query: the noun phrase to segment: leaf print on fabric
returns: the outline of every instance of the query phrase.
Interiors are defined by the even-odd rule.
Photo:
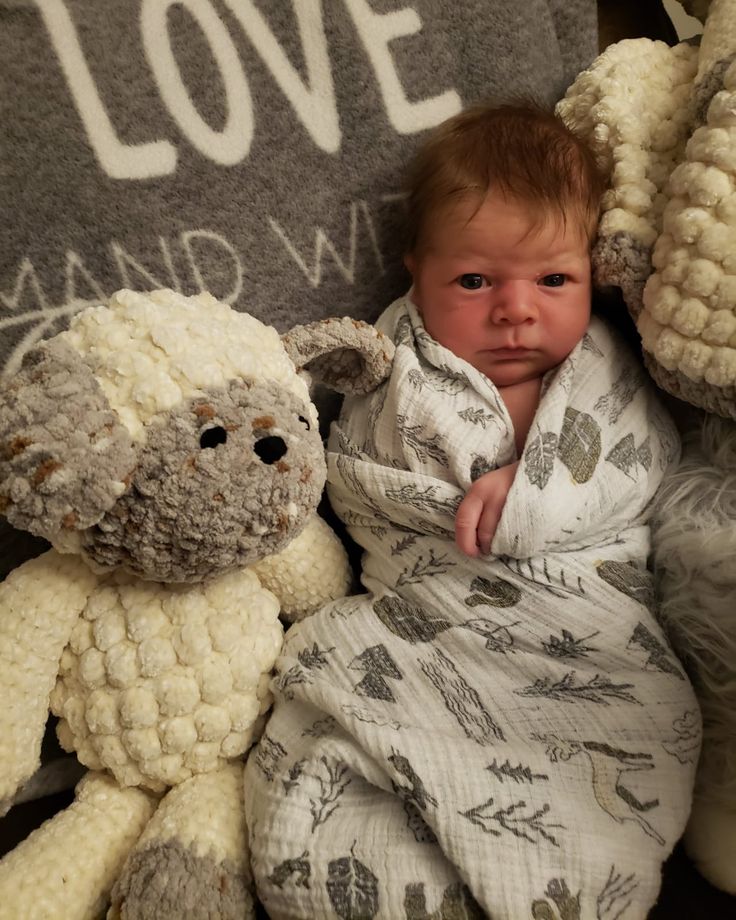
[[[286,779],[282,779],[282,783],[286,796],[290,793],[292,789],[297,787],[302,776],[306,759],[300,759],[293,764],[289,769]]]
[[[649,655],[644,666],[646,670],[654,670],[673,675],[682,680],[686,680],[685,676],[667,647],[642,623],[638,623],[626,647],[638,646]]]
[[[415,534],[410,534],[398,541],[395,545],[391,547],[391,556],[403,554],[402,553],[407,549],[411,548],[416,542],[419,537]]]
[[[316,738],[320,738],[325,737],[333,733],[337,725],[337,720],[332,716],[327,716],[317,720],[308,728],[302,731],[302,736],[310,736]]]
[[[501,428],[500,420],[496,416],[485,411],[481,408],[476,408],[470,407],[463,410],[458,411],[457,414],[461,419],[475,425],[480,425],[483,430],[487,430],[488,427]]]
[[[632,903],[632,895],[640,883],[634,873],[624,876],[616,870],[612,864],[607,882],[596,900],[597,906],[596,920],[624,920],[626,912]]]
[[[419,583],[426,578],[446,573],[451,567],[456,566],[455,562],[449,560],[446,554],[435,556],[434,549],[430,547],[428,560],[421,553],[416,559],[411,569],[404,569],[397,579],[396,586]]]
[[[437,838],[434,832],[425,821],[419,809],[409,800],[403,800],[403,806],[407,819],[407,826],[418,843],[437,844]]]
[[[403,675],[384,645],[380,644],[366,649],[359,655],[353,658],[348,667],[353,670],[358,670],[367,672],[365,676],[353,689],[356,694],[385,702],[395,702],[395,698],[391,689],[385,678],[396,680],[403,680]]]
[[[476,902],[467,886],[460,882],[454,883],[446,887],[443,893],[441,902],[435,911],[429,912],[426,901],[425,886],[423,882],[408,883],[405,887],[404,904],[405,920],[488,920],[487,916]]]
[[[559,457],[568,469],[575,483],[582,484],[590,480],[594,472],[601,454],[601,430],[597,422],[587,413],[568,407],[565,412],[564,421],[557,448]]]
[[[544,556],[541,561],[533,558],[525,559],[518,559],[512,556],[502,555],[496,557],[508,570],[526,581],[531,582],[547,591],[554,596],[560,598],[566,598],[571,594],[584,597],[586,593],[583,582],[580,576],[568,576],[561,565],[556,573],[550,572],[548,559]]]
[[[309,889],[311,869],[308,851],[304,851],[299,857],[285,860],[277,866],[273,870],[267,877],[268,881],[276,887],[282,889],[287,881],[291,882],[294,886]]]
[[[598,357],[603,357],[603,352],[589,332],[586,332],[582,339],[582,349],[591,353]]]
[[[551,879],[548,883],[545,893],[545,899],[538,899],[533,902],[531,908],[531,913],[533,920],[581,920],[580,890],[574,897],[570,891],[565,879]],[[550,905],[549,901],[553,902],[555,909]]]
[[[311,772],[306,775],[317,782],[318,792],[316,797],[309,797],[310,811],[312,818],[312,833],[320,825],[325,823],[338,807],[338,801],[349,785],[351,781],[348,768],[345,764],[336,762],[323,755],[316,767],[318,772]]]
[[[672,724],[673,737],[663,742],[663,747],[668,754],[674,757],[682,764],[697,762],[700,750],[702,738],[701,721],[698,712],[694,710],[686,710],[682,716],[675,719]]]
[[[520,763],[513,767],[508,759],[500,766],[495,758],[493,763],[484,768],[491,772],[500,782],[504,782],[505,779],[509,779],[518,784],[528,783],[533,784],[535,780],[549,780],[548,775],[544,774],[533,773],[530,767]]]
[[[411,368],[407,374],[407,380],[416,390],[421,390],[428,385],[427,377],[417,368]]]
[[[408,315],[402,314],[396,323],[393,335],[393,340],[396,346],[403,345],[411,346],[414,340],[414,336],[411,321]]]
[[[328,866],[328,876],[326,882],[326,887],[333,909],[342,920],[371,920],[379,911],[379,891],[378,880],[368,867],[355,857],[351,849],[351,855],[329,861]]]
[[[553,681],[550,677],[539,678],[529,687],[513,691],[517,695],[527,697],[541,697],[557,701],[574,703],[585,701],[608,706],[610,698],[642,705],[638,699],[627,691],[635,685],[631,684],[615,684],[607,678],[598,674],[594,675],[587,683],[576,683],[575,671],[569,671],[559,681]]]
[[[398,721],[389,717],[380,716],[372,712],[351,704],[342,704],[341,709],[346,715],[364,723],[371,724],[381,727],[388,727],[395,731],[399,731],[402,727]]]
[[[637,375],[632,375],[630,366],[626,366],[621,372],[609,392],[599,397],[594,405],[594,409],[607,417],[608,422],[612,425],[616,423],[625,409],[631,402],[636,394],[644,384],[642,377]]]
[[[327,655],[336,650],[334,646],[327,649],[320,649],[316,642],[311,649],[303,649],[299,651],[297,657],[300,663],[308,669],[320,669],[326,666],[328,663]]]
[[[562,739],[554,734],[534,737],[544,743],[551,762],[566,761],[582,753],[590,766],[590,779],[594,796],[599,807],[618,823],[634,822],[650,837],[664,847],[665,840],[642,815],[659,805],[659,799],[642,802],[625,786],[622,777],[627,773],[654,770],[651,754],[643,752],[630,752],[599,742]]]
[[[481,635],[486,641],[486,649],[504,654],[514,651],[514,638],[509,628],[517,625],[519,621],[506,625],[498,624],[488,619],[480,618],[464,622],[461,627]]]
[[[461,393],[467,389],[472,389],[472,385],[464,372],[452,370],[448,365],[443,364],[436,367],[427,368],[425,379],[428,386],[436,392],[455,396]]]
[[[679,456],[681,444],[677,431],[667,415],[662,412],[654,412],[651,423],[657,436],[660,446],[658,462],[659,470],[664,471]]]
[[[288,753],[282,744],[264,732],[255,750],[254,759],[255,764],[261,771],[266,778],[268,782],[273,782],[276,770],[280,767],[280,762]]]
[[[396,750],[392,750],[392,754],[387,757],[389,763],[393,766],[396,773],[408,780],[410,786],[405,786],[392,780],[392,784],[394,791],[407,801],[411,802],[423,812],[430,805],[437,808],[437,799],[425,788],[424,784],[406,757]]]
[[[475,456],[471,464],[470,473],[471,482],[474,482],[485,474],[494,470],[495,466],[488,458],[480,456]]]
[[[635,563],[612,560],[607,560],[598,564],[596,568],[598,576],[614,588],[650,610],[654,609],[655,603],[653,580],[651,573],[647,570],[638,568]]]
[[[471,607],[486,605],[501,608],[511,607],[519,603],[522,593],[520,589],[510,582],[499,578],[492,580],[479,576],[471,581],[470,591],[475,592],[465,599],[465,604]]]
[[[440,633],[452,627],[452,623],[440,617],[433,617],[421,608],[397,597],[387,596],[373,603],[373,609],[385,627],[398,637],[413,644],[430,642]]]
[[[567,629],[561,629],[561,637],[550,634],[549,642],[541,642],[545,652],[551,657],[559,659],[577,659],[587,657],[589,652],[600,651],[595,647],[584,644],[599,634],[599,630],[577,640]]]
[[[438,491],[438,487],[433,485],[420,490],[415,485],[406,485],[396,489],[386,489],[385,494],[386,498],[397,503],[411,506],[423,511],[438,512],[445,512],[453,516],[462,500],[461,496],[444,499],[439,499],[435,497]]]
[[[334,651],[334,647],[322,651],[315,643],[312,648],[300,650],[297,656],[299,663],[292,666],[282,674],[277,674],[276,686],[284,695],[285,699],[290,700],[294,698],[293,687],[303,684],[311,683],[313,678],[308,671],[322,668],[328,663],[326,655]]]
[[[430,436],[419,434],[424,430],[425,426],[421,424],[410,425],[405,415],[396,414],[396,424],[399,435],[404,445],[413,451],[419,461],[425,464],[430,458],[446,468],[449,466],[449,458],[442,444],[443,439],[439,433],[435,433]]]
[[[553,432],[539,432],[533,440],[527,442],[524,452],[524,471],[530,484],[537,486],[540,490],[544,489],[552,475],[558,443],[557,435]]]
[[[453,662],[440,649],[434,649],[432,658],[418,661],[422,671],[440,695],[447,709],[455,719],[468,738],[483,746],[506,740],[503,731],[484,706],[476,689],[470,685],[458,670]]]
[[[652,454],[648,435],[640,446],[636,447],[634,435],[630,432],[618,441],[605,457],[606,461],[610,463],[622,472],[629,478],[635,480],[638,466],[642,466],[648,472],[652,463]]]
[[[559,847],[559,843],[551,831],[565,829],[563,825],[543,822],[543,819],[550,813],[550,806],[547,802],[540,808],[527,813],[527,803],[521,800],[505,808],[494,807],[494,800],[492,797],[481,804],[464,812],[457,813],[493,836],[501,836],[503,830],[509,831],[517,837],[537,846],[542,838],[554,846]]]
[[[335,462],[337,470],[348,492],[358,496],[378,521],[387,521],[383,511],[368,493],[356,472],[356,458],[338,455]],[[360,519],[355,523],[359,523]]]

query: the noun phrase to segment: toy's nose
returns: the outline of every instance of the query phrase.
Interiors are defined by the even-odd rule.
[[[286,442],[280,436],[268,436],[255,441],[254,450],[262,462],[269,465],[275,463],[285,455],[288,449]]]

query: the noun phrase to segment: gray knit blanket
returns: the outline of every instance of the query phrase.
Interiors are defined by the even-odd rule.
[[[271,917],[403,918],[492,916],[494,920],[557,917],[603,920],[644,918],[657,897],[661,867],[685,827],[700,740],[700,718],[692,690],[653,616],[651,582],[645,566],[649,545],[647,509],[664,472],[679,454],[677,435],[634,356],[598,318],[567,360],[544,378],[542,396],[488,558],[468,559],[453,545],[453,516],[464,492],[478,475],[516,459],[513,426],[498,392],[488,378],[429,338],[411,301],[401,298],[377,324],[397,345],[391,377],[376,393],[349,401],[330,438],[330,500],[362,548],[365,594],[339,601],[291,629],[277,667],[275,711],[246,768],[246,803],[257,889]]]
[[[167,287],[191,296],[203,290],[281,330],[343,312],[370,321],[407,286],[401,259],[401,170],[428,130],[464,107],[490,95],[530,94],[551,106],[597,53],[596,0],[329,0],[195,0],[148,4],[137,0],[0,0],[0,215],[0,314],[0,380],[15,373],[26,349],[65,328],[73,314],[123,288],[145,291]],[[0,577],[34,552],[33,542],[0,520]],[[320,416],[334,415],[334,406],[319,399]]]

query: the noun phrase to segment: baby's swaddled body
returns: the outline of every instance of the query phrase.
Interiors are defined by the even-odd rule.
[[[291,629],[277,667],[275,711],[247,767],[246,803],[258,891],[271,917],[478,917],[644,918],[658,895],[661,867],[685,827],[700,739],[700,718],[691,687],[655,621],[646,559],[649,548],[647,509],[664,472],[678,454],[678,437],[634,357],[601,320],[593,318],[587,333],[563,364],[544,375],[542,394],[489,555],[470,559],[453,543],[454,513],[471,483],[485,472],[515,460],[514,430],[507,410],[491,380],[428,336],[413,304],[404,297],[386,311],[377,325],[397,346],[391,378],[372,395],[348,400],[333,430],[328,457],[331,502],[363,550],[363,583],[369,593],[338,601]]]

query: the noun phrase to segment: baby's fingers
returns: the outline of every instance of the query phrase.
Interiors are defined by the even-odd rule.
[[[479,555],[478,538],[478,525],[483,509],[483,502],[480,497],[469,492],[463,499],[458,508],[455,518],[455,541],[458,548],[468,556],[475,557]]]
[[[481,553],[484,555],[490,554],[492,542],[500,519],[503,506],[503,502],[495,501],[487,501],[484,506],[477,525],[477,542]]]

